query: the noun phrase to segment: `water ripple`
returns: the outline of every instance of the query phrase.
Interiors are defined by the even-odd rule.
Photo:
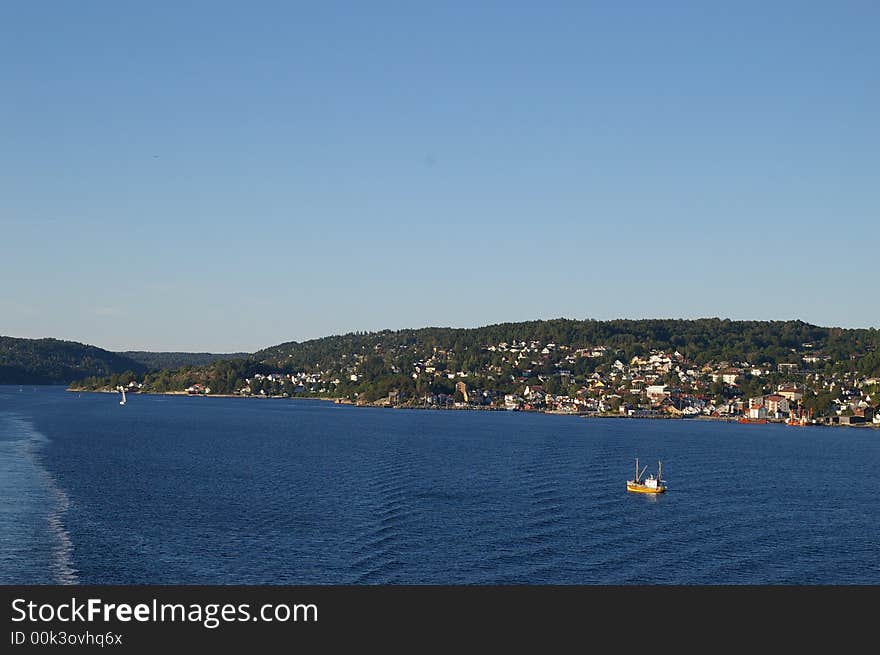
[[[624,421],[492,412],[376,411],[309,401],[265,403],[236,400],[133,397],[124,410],[105,396],[49,391],[25,395],[0,392],[0,498],[16,500],[0,506],[0,579],[14,583],[53,582],[103,584],[197,583],[212,584],[539,584],[784,584],[877,584],[880,580],[880,500],[853,473],[880,468],[880,444],[873,430],[795,431],[699,421]],[[624,486],[635,458],[662,460],[670,491],[659,497],[628,494]],[[14,423],[2,412],[3,404],[16,408]]]

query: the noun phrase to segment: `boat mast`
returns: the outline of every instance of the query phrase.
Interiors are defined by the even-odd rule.
[[[658,461],[658,484],[663,481],[662,480],[662,461]]]
[[[635,469],[635,475],[634,482],[638,484],[639,479],[638,468],[638,458],[636,458]]]

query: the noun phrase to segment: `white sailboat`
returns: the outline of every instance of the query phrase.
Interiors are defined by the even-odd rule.
[[[125,405],[126,403],[125,388],[121,386],[119,388],[122,394],[122,398],[119,403],[121,405]]]

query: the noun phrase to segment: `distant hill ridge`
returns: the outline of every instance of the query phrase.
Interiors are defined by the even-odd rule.
[[[68,384],[72,381],[89,377],[102,377],[129,372],[137,376],[150,370],[176,368],[187,366],[202,367],[219,360],[249,358],[249,353],[214,353],[158,352],[136,351],[114,352],[91,345],[52,338],[32,339],[0,336],[0,384]]]
[[[188,366],[202,367],[219,360],[238,359],[248,359],[252,354],[243,352],[235,353],[212,353],[202,352],[196,353],[182,352],[123,351],[118,354],[141,363],[151,369],[173,369]]]
[[[0,384],[62,384],[88,376],[102,376],[129,371],[139,375],[148,369],[145,365],[129,357],[90,345],[51,338],[29,339],[0,336]]]
[[[555,319],[497,324],[474,328],[452,328],[436,327],[351,333],[298,342],[287,342],[258,351],[252,357],[256,361],[286,369],[311,369],[336,363],[343,354],[364,353],[379,346],[385,352],[407,348],[424,355],[436,349],[450,350],[459,355],[480,353],[482,348],[493,344],[536,341],[577,347],[602,344],[620,350],[629,356],[653,349],[680,349],[696,362],[744,359],[751,361],[800,361],[795,353],[808,344],[815,350],[840,358],[856,354],[861,355],[880,346],[880,331],[874,328],[860,329],[815,326],[799,320],[779,321],[738,321],[716,318],[686,319],[654,319],[580,320],[559,318]]]

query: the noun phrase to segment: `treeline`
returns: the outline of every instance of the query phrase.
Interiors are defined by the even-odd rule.
[[[93,376],[72,383],[70,389],[75,390],[95,390],[114,389],[119,385],[128,386],[130,382],[137,382],[143,385],[144,390],[159,393],[184,390],[196,384],[211,388],[211,394],[232,394],[247,385],[246,379],[253,377],[255,373],[269,373],[274,371],[265,365],[248,359],[234,359],[214,362],[204,367],[186,366],[175,369],[165,369],[143,373],[137,375],[130,371],[108,376]]]
[[[250,358],[249,353],[230,353],[226,354],[206,353],[126,351],[114,352],[81,343],[50,338],[40,339],[29,339],[0,336],[0,384],[69,384],[77,380],[83,386],[87,377],[92,383],[99,379],[102,386],[119,383],[119,379],[141,379],[150,371],[160,371],[157,380],[166,380],[165,371],[187,368],[200,370],[190,372],[196,376],[202,375],[201,370],[216,362],[221,361]]]
[[[62,384],[88,376],[104,376],[129,370],[136,375],[141,375],[148,369],[145,365],[125,356],[96,347],[75,342],[52,339],[25,339],[9,337],[0,337],[0,384]]]
[[[733,321],[726,319],[709,318],[692,320],[661,319],[604,321],[559,319],[500,324],[471,329],[435,328],[346,334],[299,343],[291,342],[265,349],[254,354],[254,359],[287,370],[325,370],[354,355],[376,352],[391,353],[406,350],[427,357],[436,349],[453,352],[454,364],[471,371],[492,359],[483,347],[503,342],[512,343],[535,341],[568,345],[574,348],[604,345],[614,350],[618,357],[627,360],[655,349],[677,350],[696,365],[722,361],[777,364],[782,363],[801,363],[805,352],[820,352],[834,363],[842,363],[841,369],[856,370],[866,375],[880,373],[880,332],[876,329],[851,329],[818,327],[799,321]]]
[[[138,351],[124,351],[119,354],[142,364],[148,368],[156,370],[163,369],[176,369],[186,367],[204,367],[216,361],[236,359],[250,358],[250,353],[218,353],[160,352]]]

